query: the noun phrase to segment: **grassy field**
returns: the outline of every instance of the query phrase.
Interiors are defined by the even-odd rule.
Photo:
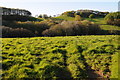
[[[85,18],[83,19],[88,20],[94,22],[98,24],[106,24],[104,18],[95,18],[91,19],[89,18]]]
[[[106,30],[120,30],[120,27],[112,25],[107,25],[104,19],[105,18],[92,18],[94,19],[85,18],[85,19],[90,21],[95,22],[95,23],[100,25],[101,29]]]
[[[115,35],[105,35],[103,36],[78,36],[58,37],[44,37],[24,38],[3,38],[2,41],[2,56],[3,62],[2,60],[3,70],[3,78],[34,78],[32,79],[39,78],[43,79],[46,78],[53,79],[58,79],[58,78],[62,79],[66,79],[70,78],[74,79],[79,78],[118,78],[118,54],[120,47],[119,43],[118,45],[118,40],[119,36]]]

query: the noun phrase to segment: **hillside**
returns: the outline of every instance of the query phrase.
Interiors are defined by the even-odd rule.
[[[107,25],[104,19],[105,18],[92,18],[94,19],[87,18],[83,18],[84,20],[88,20],[92,22],[96,22],[95,23],[100,25],[101,29],[106,30],[120,30],[120,27],[118,26],[111,25]],[[76,19],[74,17],[70,17],[65,15],[60,15],[62,16],[55,17],[55,19],[62,20],[74,21]]]

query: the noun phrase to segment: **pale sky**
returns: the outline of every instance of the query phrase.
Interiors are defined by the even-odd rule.
[[[0,2],[118,2],[120,0],[0,0]]]
[[[72,10],[85,9],[96,10],[101,11],[105,11],[114,12],[118,10],[118,1],[120,0],[0,0],[0,6],[4,7],[13,8],[27,9],[28,10],[32,13],[33,16],[37,15],[42,14],[54,15],[64,13],[62,12]]]

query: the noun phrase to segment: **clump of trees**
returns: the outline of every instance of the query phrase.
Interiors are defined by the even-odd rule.
[[[62,14],[62,15],[66,15],[70,17],[75,17],[75,15],[76,11],[67,11],[63,13]]]
[[[31,16],[33,14],[29,11],[24,9],[16,9],[12,8],[0,7],[3,11],[2,10],[2,15],[20,15],[27,16]]]
[[[98,17],[102,17],[102,18],[106,16],[109,12],[103,12],[91,10],[79,10],[75,11],[67,11],[63,13],[62,14],[62,15],[66,15],[70,17],[75,17],[75,15],[79,15],[84,18],[89,18],[90,15],[93,14],[95,18]]]
[[[13,27],[14,30],[19,28],[22,29],[28,30],[32,32],[32,34],[35,34],[33,35],[31,36],[42,36],[42,32],[47,29],[49,29],[50,26],[54,24],[55,23],[50,22],[52,23],[46,21],[36,22],[13,22],[3,21],[3,25],[9,27],[11,30]],[[6,33],[6,31],[3,31],[3,34],[7,34]],[[8,33],[7,35],[10,37],[11,37]],[[10,30],[7,31],[10,33]],[[21,35],[24,35],[22,32]],[[2,36],[4,37],[5,35]]]
[[[110,13],[107,15],[106,15],[105,19],[107,24],[120,26],[120,12],[113,12],[115,13]]]
[[[42,18],[46,19],[50,17],[46,14],[41,14],[37,17]]]
[[[32,14],[30,11],[22,9],[17,9],[11,8],[1,7],[2,11],[3,9],[2,14],[2,20],[11,21],[40,21],[42,20],[31,16]]]
[[[16,29],[13,28],[2,26],[1,25],[2,29],[2,37],[31,37],[35,35],[29,30],[22,28],[14,28]]]
[[[99,33],[101,30],[101,28],[96,24],[92,22],[90,22],[86,20],[82,21],[64,21],[61,23],[57,24],[53,26],[48,29],[47,29],[41,33],[45,36],[69,36],[84,35],[92,35],[99,34]]]

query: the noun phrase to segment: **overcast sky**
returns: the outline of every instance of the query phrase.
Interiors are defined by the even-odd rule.
[[[60,14],[65,11],[73,10],[84,9],[90,9],[94,10],[105,11],[114,12],[118,10],[118,1],[120,0],[0,0],[0,6],[4,7],[13,8],[27,9],[28,11],[29,9],[30,13],[31,11],[33,16],[41,14],[45,14],[52,15]]]

